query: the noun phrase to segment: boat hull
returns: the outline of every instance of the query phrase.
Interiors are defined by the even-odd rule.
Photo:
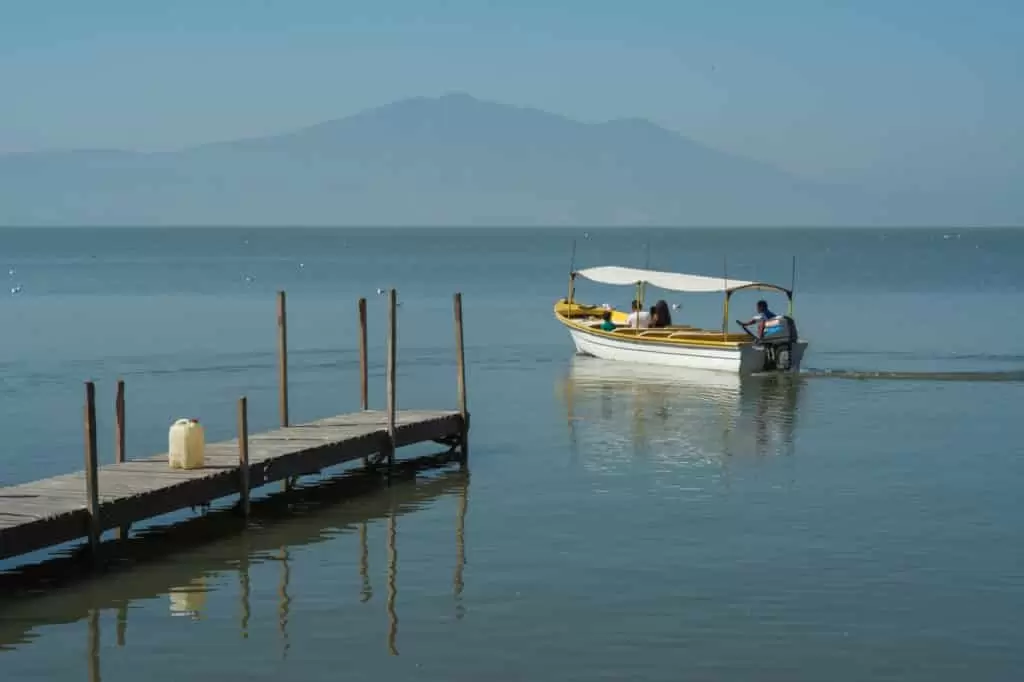
[[[680,367],[728,372],[746,375],[764,371],[765,361],[765,350],[752,344],[723,344],[719,347],[705,344],[697,345],[626,337],[616,338],[614,334],[593,332],[581,326],[571,325],[568,329],[578,353],[607,360]],[[807,345],[807,341],[797,341],[792,345],[790,371],[798,371]]]

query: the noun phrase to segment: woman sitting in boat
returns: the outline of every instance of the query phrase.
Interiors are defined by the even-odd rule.
[[[663,328],[671,326],[672,322],[668,304],[663,300],[658,300],[652,310],[652,322],[651,327]]]
[[[603,320],[599,326],[601,330],[610,332],[614,331],[617,327],[612,320],[612,314],[610,310],[605,310],[602,315],[602,320]]]

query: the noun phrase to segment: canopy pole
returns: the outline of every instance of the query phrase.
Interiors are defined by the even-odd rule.
[[[791,282],[791,286],[788,295],[788,315],[792,318],[794,311],[794,305],[793,298],[795,289],[796,269],[796,255],[792,255]]]
[[[572,243],[572,246],[570,262],[570,272],[568,296],[567,300],[568,306],[568,316],[572,318],[572,310],[574,299],[575,277],[576,277],[575,266],[576,240],[574,239]]]
[[[727,256],[723,256],[723,288],[725,293],[724,297],[723,306],[722,331],[723,335],[723,341],[727,339],[728,333],[729,302],[730,294],[728,287],[728,271]]]

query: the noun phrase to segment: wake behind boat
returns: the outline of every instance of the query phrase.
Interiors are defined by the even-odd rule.
[[[769,371],[798,371],[808,343],[800,338],[792,314],[793,290],[767,283],[603,265],[570,273],[569,296],[554,305],[555,316],[568,330],[579,353],[610,360],[727,371],[744,375]],[[605,284],[635,286],[641,312],[646,284],[676,292],[699,293],[724,293],[722,328],[718,330],[703,329],[688,325],[670,325],[651,328],[627,324],[628,313],[575,301],[575,285],[577,277]],[[772,315],[763,320],[756,335],[744,327],[744,332],[730,332],[728,328],[730,298],[733,293],[743,290],[775,291],[786,295],[788,303],[787,315]]]

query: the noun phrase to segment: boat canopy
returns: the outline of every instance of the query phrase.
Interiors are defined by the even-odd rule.
[[[724,292],[730,293],[739,289],[770,289],[790,293],[785,288],[765,283],[729,279],[700,275],[665,272],[616,266],[601,266],[579,270],[575,274],[596,282],[615,285],[633,285],[645,283],[670,291],[703,293]]]

